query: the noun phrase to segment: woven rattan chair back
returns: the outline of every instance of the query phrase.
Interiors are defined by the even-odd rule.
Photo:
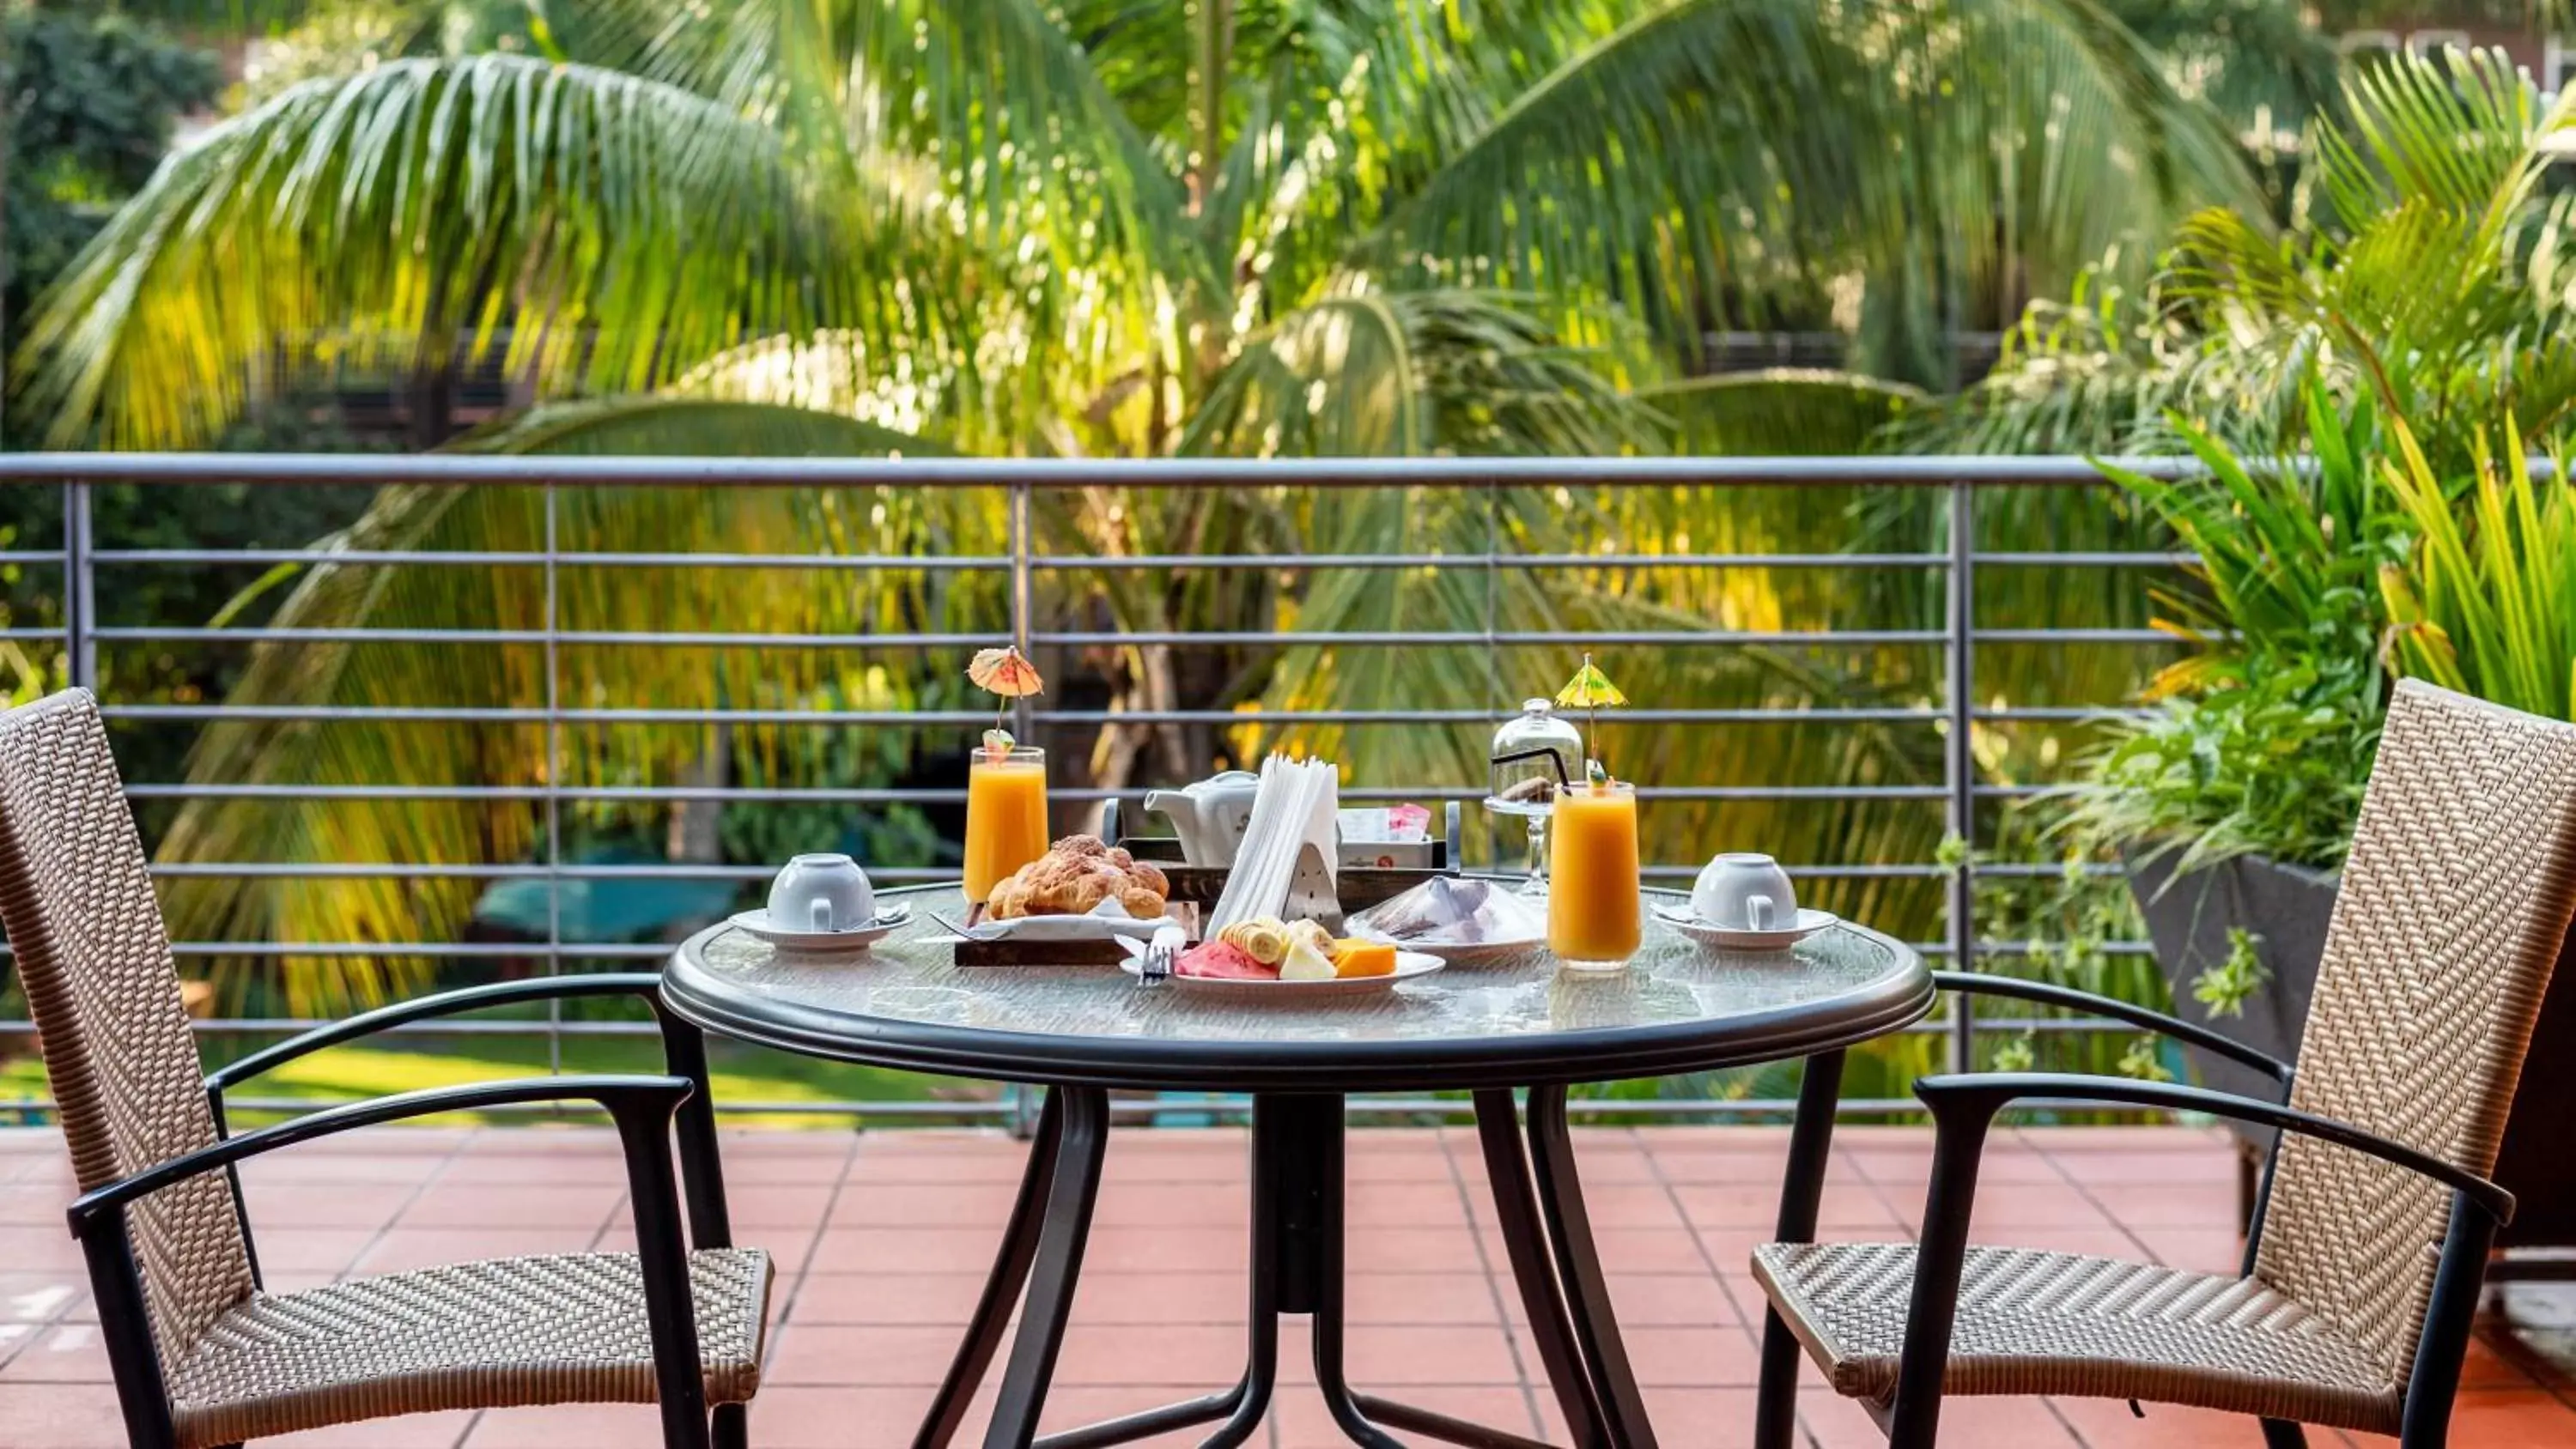
[[[2492,1171],[2530,1037],[2576,901],[2576,729],[2410,681],[2397,687],[2341,883],[2299,1052],[2291,1105],[2406,1143],[2482,1176]],[[2398,1382],[2408,1376],[2450,1212],[2449,1191],[2401,1168],[2309,1137],[2289,1135],[2281,1145],[2256,1265],[2258,1277],[2324,1315],[2361,1342]]]
[[[199,1059],[154,889],[94,700],[81,689],[0,714],[0,914],[34,1018],[78,1183],[91,1189],[216,1141]],[[158,1350],[166,1370],[220,1313],[253,1293],[253,1272],[225,1176],[216,1173],[187,1180],[142,1200],[132,1212],[132,1235]]]

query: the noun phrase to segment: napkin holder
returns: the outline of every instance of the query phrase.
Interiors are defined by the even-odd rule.
[[[1373,867],[1344,864],[1338,869],[1336,903],[1344,915],[1366,909],[1411,889],[1438,875],[1458,875],[1461,811],[1457,801],[1446,802],[1446,835],[1429,841],[1429,864],[1422,866]],[[1150,861],[1167,876],[1172,888],[1169,897],[1176,912],[1184,901],[1200,908],[1201,915],[1220,898],[1228,873],[1227,868],[1187,865],[1177,837],[1130,836],[1123,833],[1124,813],[1114,799],[1105,804],[1101,836],[1140,860]]]

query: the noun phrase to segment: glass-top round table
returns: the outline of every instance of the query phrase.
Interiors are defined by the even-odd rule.
[[[1490,1449],[1536,1449],[1529,1439],[1353,1390],[1342,1374],[1343,1097],[1356,1091],[1471,1091],[1501,1230],[1542,1365],[1580,1442],[1640,1449],[1656,1444],[1619,1336],[1585,1210],[1565,1108],[1568,1084],[1682,1073],[1806,1056],[1810,1088],[1838,1083],[1844,1049],[1919,1021],[1936,999],[1932,977],[1911,948],[1859,925],[1837,924],[1782,953],[1711,951],[1645,914],[1642,946],[1625,972],[1564,973],[1542,948],[1494,965],[1453,966],[1369,995],[1290,1004],[1141,983],[1113,966],[957,966],[948,942],[967,904],[955,886],[882,893],[912,906],[912,920],[864,954],[787,954],[728,924],[691,936],[666,965],[661,995],[672,1014],[724,1036],[821,1058],[1049,1087],[1017,1201],[967,1334],[913,1445],[948,1445],[1020,1308],[1019,1325],[984,1444],[1086,1449],[1214,1422],[1204,1445],[1239,1445],[1260,1428],[1276,1375],[1279,1313],[1311,1314],[1317,1384],[1337,1424],[1354,1443],[1393,1449],[1392,1429]],[[1171,1089],[1252,1094],[1250,1334],[1245,1372],[1231,1389],[1039,1440],[1035,1432],[1066,1326],[1109,1136],[1109,1091]],[[1821,1188],[1821,1158],[1811,1183],[1794,1173],[1782,1201],[1784,1223]]]
[[[884,894],[912,906],[912,919],[865,954],[792,955],[727,924],[685,941],[665,972],[664,997],[679,1014],[722,1034],[820,1057],[998,1080],[1116,1088],[1351,1092],[1547,1085],[1665,1075],[1806,1055],[1874,1037],[1923,1017],[1935,993],[1917,953],[1882,934],[1849,924],[1832,926],[1783,953],[1714,951],[1646,915],[1641,949],[1625,972],[1560,973],[1544,948],[1496,965],[1454,966],[1376,994],[1277,1004],[1172,985],[1145,987],[1115,967],[957,966],[947,943],[966,903],[953,886]]]

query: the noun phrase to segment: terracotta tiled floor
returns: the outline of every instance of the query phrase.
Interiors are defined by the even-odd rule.
[[[735,1134],[727,1158],[739,1237],[772,1250],[781,1267],[767,1382],[751,1421],[763,1449],[864,1449],[905,1444],[977,1289],[1019,1170],[1020,1146],[997,1136],[932,1132]],[[294,1148],[254,1164],[247,1191],[273,1288],[467,1257],[621,1245],[628,1240],[619,1159],[607,1135],[577,1128],[383,1131]],[[1769,1219],[1785,1138],[1773,1129],[1675,1128],[1581,1132],[1582,1165],[1629,1343],[1666,1446],[1719,1449],[1748,1440],[1759,1303],[1744,1264]],[[1531,1368],[1471,1133],[1392,1129],[1354,1134],[1350,1209],[1354,1378],[1424,1404],[1526,1433],[1560,1434]],[[1123,1129],[1111,1145],[1108,1184],[1048,1419],[1057,1427],[1181,1397],[1230,1381],[1239,1364],[1245,1155],[1238,1132]],[[1986,1162],[1981,1239],[2226,1269],[2234,1262],[2232,1158],[2215,1135],[2180,1129],[2051,1129],[1999,1134]],[[0,1449],[84,1449],[116,1443],[113,1399],[72,1243],[60,1225],[68,1172],[50,1132],[0,1130]],[[2537,1297],[2533,1330],[2519,1338],[2494,1325],[2472,1355],[2452,1442],[2464,1449],[2576,1444],[2576,1384],[2542,1355],[2576,1334],[2567,1300]],[[2097,1401],[1957,1400],[1945,1416],[1946,1442],[1967,1446],[2254,1446],[2260,1437],[2241,1419]],[[655,1443],[648,1410],[566,1409],[424,1416],[277,1442],[393,1449],[575,1449]],[[1929,1140],[1912,1130],[1853,1128],[1840,1133],[1824,1213],[1828,1235],[1901,1235],[1919,1211]],[[1301,1340],[1289,1339],[1269,1449],[1342,1444],[1313,1395]],[[1805,1403],[1816,1448],[1883,1443],[1857,1411],[1818,1390]]]

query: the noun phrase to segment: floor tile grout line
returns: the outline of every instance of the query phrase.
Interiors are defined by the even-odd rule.
[[[2135,1247],[2143,1259],[2158,1266],[2171,1267],[2139,1234],[2123,1215],[2098,1195],[2060,1160],[2057,1151],[2028,1136],[2024,1129],[2014,1128],[2015,1138],[2043,1160],[2060,1180],[2072,1189],[2107,1220],[2118,1233]]]
[[[1756,1320],[1737,1299],[1698,1224],[1693,1222],[1656,1151],[1637,1137],[1649,1173],[1688,1232],[1694,1251],[1705,1266],[1707,1275],[1722,1298],[1735,1313],[1737,1330],[1749,1339],[1758,1365],[1762,1335],[1754,1327]],[[1803,1423],[1804,1415],[1798,1415],[1801,1429],[1811,1446],[1817,1442],[1813,1431]],[[1632,1126],[1629,1130],[1633,1138],[1637,1130]],[[1762,1310],[1768,1314],[1767,1299]]]
[[[1468,1232],[1487,1290],[1487,1296],[1502,1327],[1506,1345],[1517,1374],[1530,1424],[1536,1429],[1547,1422],[1540,1408],[1539,1391],[1524,1353],[1522,1335],[1515,1332],[1501,1281],[1496,1274],[1481,1225],[1476,1219],[1472,1195],[1448,1128],[1437,1129],[1435,1140],[1448,1167],[1451,1183],[1466,1215]],[[1481,1143],[1477,1157],[1478,1172],[1485,1171]],[[1547,1391],[1553,1396],[1556,1387],[1550,1383]],[[1501,1231],[1499,1218],[1494,1227]]]
[[[866,1133],[853,1122],[842,1151],[839,1171],[834,1176],[821,1213],[808,1237],[796,1269],[794,1286],[790,1289],[786,1303],[778,1306],[773,1322],[783,1330],[787,1325],[812,1273],[812,1265],[821,1248],[829,1222],[836,1212],[843,1193],[858,1169]],[[770,1357],[777,1353],[783,1332],[767,1334],[765,1342]]]

